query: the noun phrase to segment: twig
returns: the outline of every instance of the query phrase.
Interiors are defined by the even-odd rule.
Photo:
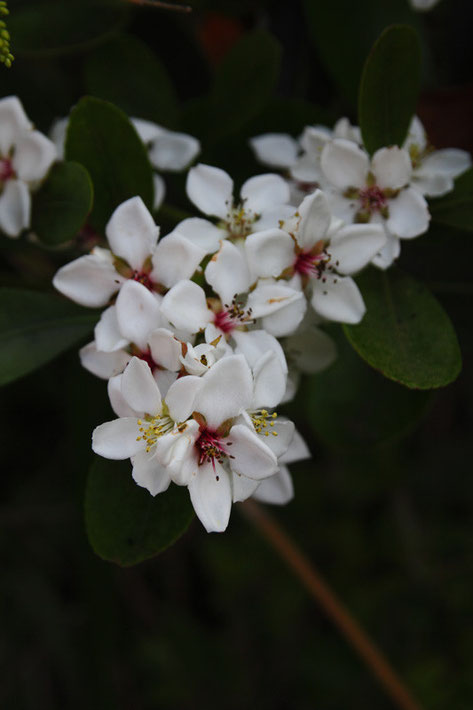
[[[140,6],[145,6],[154,7],[174,11],[186,13],[190,13],[192,11],[192,7],[188,5],[180,5],[175,3],[165,2],[158,0],[129,0],[127,1]]]
[[[248,500],[238,508],[253,524],[285,561],[319,605],[361,657],[398,708],[405,710],[421,710],[420,705],[415,701],[385,657],[331,590],[308,559],[273,518],[255,502]]]

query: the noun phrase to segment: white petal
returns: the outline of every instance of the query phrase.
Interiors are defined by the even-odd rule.
[[[354,143],[343,139],[336,139],[326,145],[322,152],[321,162],[322,169],[326,178],[338,189],[344,190],[350,187],[360,188],[365,185],[366,177],[369,170],[369,159],[367,153]]]
[[[274,174],[263,174],[251,178],[244,182],[241,191],[241,197],[244,202],[245,210],[249,210],[255,213],[259,213],[269,208],[287,203],[290,197],[290,190],[288,184],[281,176]]]
[[[158,211],[164,201],[166,193],[166,186],[164,180],[161,176],[156,173],[153,173],[153,186],[154,190],[153,207],[154,211]]]
[[[372,259],[372,263],[379,268],[384,270],[390,267],[395,259],[399,257],[401,248],[399,238],[395,237],[391,234],[387,234],[387,241],[385,245]]]
[[[312,184],[314,185],[313,189],[315,190],[317,184],[321,183],[324,178],[320,163],[320,160],[311,155],[303,155],[292,167],[290,171],[292,178],[308,187]]]
[[[143,448],[143,441],[136,441],[139,434],[137,419],[133,418],[120,418],[100,425],[94,430],[92,438],[92,448],[94,452],[106,458],[114,460],[126,459],[134,455]]]
[[[337,353],[335,344],[332,338],[322,330],[318,328],[313,327],[309,329],[302,330],[287,338],[284,344],[288,358],[296,365],[298,369],[307,374],[313,374],[321,371],[325,369],[335,360]]]
[[[241,331],[236,330],[231,334],[237,345],[235,350],[235,354],[243,354],[252,369],[261,356],[266,352],[270,351],[274,352],[277,357],[283,372],[287,374],[287,365],[283,349],[275,337],[263,330]]]
[[[83,347],[79,351],[79,355],[82,366],[94,375],[103,379],[108,379],[117,375],[123,371],[132,356],[126,351],[121,349],[113,352],[98,351],[95,341]]]
[[[325,283],[320,280],[315,284],[311,302],[316,312],[329,320],[345,323],[354,324],[360,322],[366,310],[365,305],[360,292],[355,282],[349,277],[337,277],[327,273]]]
[[[205,293],[202,288],[192,281],[183,280],[174,285],[164,297],[161,306],[161,311],[165,318],[177,328],[184,330],[190,333],[195,333],[204,328],[213,318],[212,312],[208,309],[206,301]]]
[[[295,261],[294,242],[288,233],[280,229],[271,229],[263,231],[259,231],[249,235],[245,241],[245,246],[248,262],[255,277],[277,277],[288,267],[292,265]]]
[[[215,463],[215,472],[210,464],[205,464],[200,467],[198,473],[189,484],[189,490],[191,501],[197,516],[208,532],[222,532],[227,528],[231,510],[232,496],[231,484],[229,476],[220,464]]]
[[[171,385],[174,383],[179,373],[171,371],[157,368],[153,371],[153,376],[163,398],[165,398]]]
[[[135,410],[144,412],[153,415],[158,415],[162,412],[161,395],[154,379],[149,365],[143,360],[133,356],[125,370],[122,377],[121,386],[122,394],[126,402]]]
[[[131,118],[132,123],[142,142],[148,144],[166,132],[164,128],[159,125],[145,119]]]
[[[96,348],[100,351],[109,353],[120,350],[129,344],[128,339],[122,335],[118,324],[116,306],[111,306],[103,312],[94,330]]]
[[[252,313],[255,318],[263,317],[271,314],[303,298],[303,294],[285,285],[284,282],[268,283],[260,282],[256,289],[249,294],[247,304],[252,309]]]
[[[160,463],[167,468],[172,480],[179,485],[187,485],[197,473],[198,469],[198,462],[197,451],[195,444],[200,432],[198,423],[194,420],[190,420],[182,427],[176,428],[171,432],[159,438],[156,447],[156,455]]]
[[[427,146],[427,138],[425,130],[420,120],[417,116],[414,116],[409,127],[407,137],[403,147],[409,149],[410,146],[415,146],[419,152],[423,152]]]
[[[359,201],[356,199],[349,199],[331,189],[326,191],[326,195],[332,212],[335,216],[347,224],[353,223],[356,214],[359,209]]]
[[[426,200],[414,188],[408,188],[401,191],[397,197],[388,201],[389,207],[389,217],[386,222],[386,226],[392,234],[401,238],[412,238],[420,235],[427,231],[429,224],[430,216]]]
[[[331,264],[340,274],[352,274],[365,267],[386,243],[387,239],[385,231],[381,225],[371,224],[358,224],[341,228],[332,237],[328,251],[331,256]]]
[[[148,340],[152,357],[154,361],[162,367],[172,371],[178,371],[181,366],[180,357],[182,353],[182,344],[174,335],[170,330],[163,328],[158,328],[151,333]]]
[[[254,366],[253,372],[254,382],[254,389],[252,405],[253,408],[270,407],[275,407],[281,402],[286,390],[286,385],[287,375],[281,366],[279,359],[273,351],[269,351],[260,356]]]
[[[111,406],[114,412],[120,417],[133,417],[136,419],[144,417],[145,412],[135,410],[127,403],[123,397],[121,389],[122,373],[109,379],[107,386],[107,390]]]
[[[154,452],[147,452],[144,450],[132,457],[132,462],[133,466],[132,477],[138,485],[147,489],[153,497],[164,491],[170,486],[171,479],[167,471],[157,460]]]
[[[329,128],[319,125],[317,126],[306,126],[300,138],[301,147],[314,159],[318,160],[324,147],[332,138],[332,132]]]
[[[19,178],[24,181],[29,182],[40,180],[45,176],[56,158],[56,148],[53,142],[41,133],[37,131],[28,131],[18,140],[13,158],[13,166]]]
[[[202,386],[202,378],[195,376],[190,375],[178,378],[171,386],[166,396],[166,403],[168,407],[171,418],[178,423],[186,421],[194,411],[196,395],[200,390]]]
[[[453,178],[457,177],[471,167],[472,163],[471,155],[467,152],[463,150],[450,148],[452,149],[444,149],[435,151],[429,154],[422,160],[421,167],[422,171],[436,172],[440,172]]]
[[[187,194],[190,200],[206,215],[215,216],[225,219],[232,205],[233,185],[233,181],[226,172],[218,168],[202,164],[199,164],[190,170],[188,174],[186,186]]]
[[[106,305],[112,296],[120,287],[125,280],[115,269],[112,262],[102,258],[96,254],[89,254],[70,262],[58,270],[53,279],[53,284],[57,290],[80,305],[91,307],[101,307]]]
[[[55,145],[57,157],[58,160],[64,160],[64,150],[67,130],[69,121],[69,117],[65,117],[54,120],[49,132],[49,137]]]
[[[6,183],[0,197],[0,228],[8,237],[17,237],[23,229],[29,226],[30,222],[31,198],[26,184],[20,180],[10,179]]]
[[[245,293],[249,289],[250,283],[250,275],[247,263],[242,253],[235,245],[225,239],[221,244],[219,251],[213,255],[205,270],[205,277],[207,282],[219,296],[223,304],[230,304],[234,296],[241,293]]]
[[[295,427],[292,421],[278,417],[271,421],[269,426],[268,426],[258,435],[261,439],[271,450],[278,460],[286,454],[295,434]]]
[[[288,134],[274,133],[268,133],[250,139],[250,144],[258,160],[264,164],[272,167],[283,168],[288,168],[296,161],[299,150],[298,142]]]
[[[298,209],[301,219],[298,231],[296,236],[299,246],[304,249],[309,249],[313,246],[320,240],[325,238],[331,223],[332,217],[328,201],[324,193],[320,190],[316,190],[315,192],[304,199]]]
[[[165,131],[164,133],[153,141],[148,153],[151,164],[159,170],[180,172],[185,169],[196,157],[200,151],[200,142],[195,138],[187,134],[169,131]]]
[[[233,355],[221,359],[201,378],[202,386],[197,394],[194,405],[196,411],[204,415],[209,428],[216,429],[226,420],[236,417],[251,405],[253,390],[253,381],[250,369],[243,355]]]
[[[292,301],[278,310],[265,316],[262,320],[263,327],[271,334],[276,337],[283,337],[292,334],[297,328],[303,319],[307,306],[306,298],[300,293],[301,297]]]
[[[286,452],[280,457],[280,462],[285,463],[292,463],[303,460],[310,459],[311,457],[311,453],[306,443],[300,434],[296,429]]]
[[[360,128],[351,124],[348,118],[343,117],[338,120],[334,126],[333,133],[333,138],[343,138],[354,142],[361,145],[362,141]]]
[[[277,206],[264,209],[260,214],[260,217],[252,224],[252,232],[262,231],[275,228],[279,226],[281,221],[286,221],[293,215],[295,210],[294,206],[287,204],[282,204]]]
[[[279,471],[274,475],[266,479],[261,482],[253,495],[254,499],[262,503],[279,505],[283,505],[289,502],[294,496],[294,491],[292,478],[286,466],[280,466]]]
[[[260,484],[260,481],[249,478],[240,474],[236,474],[232,472],[232,488],[233,494],[232,498],[234,503],[243,501],[252,496]]]
[[[184,220],[178,224],[170,235],[178,234],[186,238],[196,247],[200,248],[206,253],[213,253],[218,250],[220,240],[226,237],[226,232],[213,224],[209,221],[201,218],[190,218]]]
[[[161,297],[151,292],[139,282],[132,280],[128,280],[121,289],[116,302],[116,308],[117,320],[120,332],[127,341],[135,344],[142,350],[148,350],[148,339],[152,331],[161,326]]]
[[[205,251],[200,247],[195,245],[188,239],[182,236],[176,230],[173,234],[169,235],[160,241],[152,257],[153,269],[150,275],[152,280],[161,284],[167,288],[170,288],[180,280],[191,278],[205,255]]]
[[[406,185],[410,180],[412,169],[410,157],[407,151],[396,146],[378,149],[372,159],[372,171],[376,179],[376,184],[381,188],[390,188],[397,189]]]
[[[227,446],[231,441],[231,455],[230,464],[231,468],[234,473],[246,476],[255,480],[260,480],[274,474],[278,468],[276,456],[257,434],[252,431],[246,426],[241,424],[237,424],[232,427],[227,442]]]
[[[112,252],[126,261],[134,269],[140,272],[145,261],[154,250],[160,230],[156,225],[151,215],[140,197],[133,197],[118,206],[113,213],[106,227],[106,235],[110,244]]]
[[[0,100],[0,124],[1,128],[0,135],[0,153],[4,154],[8,154],[11,148],[16,142],[19,136],[31,129],[32,125],[27,116],[19,99],[15,96],[8,96]]]

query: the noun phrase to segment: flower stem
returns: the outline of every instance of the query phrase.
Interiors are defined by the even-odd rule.
[[[397,707],[403,710],[421,710],[420,705],[415,701],[383,654],[338,599],[308,559],[283,529],[263,508],[253,501],[248,500],[238,508],[255,526],[262,535],[289,566],[313,598],[317,602],[362,659]]]

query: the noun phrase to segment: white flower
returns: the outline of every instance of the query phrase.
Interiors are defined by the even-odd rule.
[[[290,191],[288,185],[280,176],[273,174],[258,175],[247,180],[242,187],[239,200],[233,201],[233,180],[226,172],[218,168],[199,163],[188,172],[186,188],[189,199],[205,214],[220,219],[217,225],[199,218],[191,218],[180,223],[174,231],[187,236],[209,253],[217,252],[220,240],[227,238],[238,240],[244,239],[249,233],[274,225],[292,211],[287,204],[290,197]]]
[[[406,140],[403,147],[409,152],[413,169],[411,182],[412,186],[428,197],[439,197],[448,193],[454,188],[454,179],[470,168],[472,163],[470,154],[463,150],[453,148],[436,150],[429,145],[424,128],[419,118],[415,116],[412,120]]]
[[[396,146],[379,149],[370,161],[368,154],[361,148],[352,142],[341,139],[337,139],[327,144],[322,153],[321,164],[324,175],[331,187],[327,192],[334,214],[348,223],[353,222],[364,223],[371,222],[384,224],[387,235],[386,246],[374,257],[373,262],[381,268],[387,268],[400,253],[400,238],[409,239],[420,235],[427,231],[430,218],[427,203],[421,194],[410,185],[412,173],[411,161],[407,151]]]
[[[307,446],[299,432],[295,429],[293,437],[286,452],[278,459],[279,469],[276,474],[261,481],[252,496],[252,497],[260,502],[268,504],[283,505],[289,502],[294,497],[294,489],[291,475],[286,465],[310,458],[311,454]]]
[[[106,305],[112,297],[129,278],[141,283],[151,291],[162,293],[180,280],[191,277],[205,254],[203,250],[193,244],[187,239],[177,234],[165,237],[158,242],[159,229],[140,197],[133,197],[118,206],[112,215],[106,227],[106,234],[111,250],[96,248],[89,254],[78,258],[59,269],[52,281],[56,289],[79,304],[90,307],[100,307]]]
[[[419,11],[427,11],[433,8],[441,0],[409,0],[413,8]]]
[[[364,315],[365,308],[360,292],[350,275],[365,267],[386,241],[384,230],[378,225],[352,225],[333,230],[333,222],[327,199],[322,191],[318,190],[311,195],[306,197],[291,220],[281,224],[282,229],[268,230],[251,235],[246,241],[245,246],[252,269],[257,270],[262,277],[291,277],[293,285],[298,282],[309,290],[310,302],[317,313],[327,319],[348,323],[358,323]],[[284,281],[279,280],[277,284],[281,288]]]
[[[132,359],[121,377],[121,394],[126,403],[138,416],[125,417],[97,426],[93,436],[93,450],[106,458],[119,459],[132,457],[134,479],[154,495],[166,489],[171,480],[180,485],[187,485],[195,511],[207,531],[222,531],[227,527],[233,498],[234,480],[247,479],[259,481],[276,473],[278,467],[276,455],[241,415],[251,406],[253,395],[253,380],[250,369],[243,356],[235,355],[221,359],[202,377],[185,376],[172,384],[164,401],[146,363],[136,358]]]
[[[34,129],[17,97],[10,96],[0,100],[0,229],[9,237],[18,237],[22,230],[30,225],[31,198],[29,193],[35,189],[48,172],[56,157],[55,146],[45,135]]]

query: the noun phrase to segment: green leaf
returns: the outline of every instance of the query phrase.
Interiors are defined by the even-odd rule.
[[[85,68],[86,91],[95,96],[112,102],[130,116],[150,120],[171,128],[176,127],[179,112],[176,96],[168,75],[163,65],[145,43],[131,36],[123,36],[101,46],[88,57]]]
[[[1,288],[0,293],[0,384],[6,384],[38,368],[83,339],[93,328],[98,319],[97,312],[82,308],[55,295],[12,288]]]
[[[81,163],[89,172],[94,186],[94,204],[90,219],[91,223],[99,232],[103,231],[114,209],[125,200],[136,195],[141,196],[147,206],[152,208],[153,194],[152,171],[145,148],[128,118],[122,111],[106,101],[90,97],[84,97],[71,112],[66,141],[66,159]]]
[[[132,566],[161,552],[172,544],[185,532],[193,517],[193,512],[187,490],[172,484],[168,490],[154,497],[145,489],[138,486],[131,477],[132,469],[130,461],[110,461],[97,457],[90,470],[86,491],[85,504],[85,522],[90,543],[96,553],[105,560],[111,561],[123,566]]]
[[[358,99],[359,121],[365,148],[372,154],[381,147],[395,145],[402,146],[406,137],[410,122],[415,112],[420,83],[421,56],[419,39],[416,32],[411,27],[399,25],[388,27],[375,43],[366,61],[361,79]]]
[[[433,221],[439,224],[445,225],[466,231],[473,232],[473,168],[472,168],[456,179],[454,190],[443,197],[436,199],[429,200],[429,206]]]
[[[61,162],[53,166],[46,180],[38,191],[33,195],[32,214],[32,229],[43,243],[54,246],[74,238],[85,222],[93,204],[93,187],[88,172],[82,165],[72,162]]]
[[[334,448],[351,451],[394,441],[411,431],[424,414],[431,399],[430,392],[411,390],[387,379],[367,365],[350,346],[340,329],[331,327],[329,334],[335,339],[337,346],[337,359],[328,369],[309,378],[307,383],[308,407],[310,421],[317,435]]]
[[[14,55],[37,56],[52,56],[77,51],[84,51],[89,47],[106,39],[125,21],[128,9],[125,3],[118,0],[39,0],[30,0],[19,7],[11,8],[11,15],[9,19],[9,31],[14,40]]]
[[[456,335],[450,320],[441,306],[425,286],[397,269],[391,269],[387,272],[371,269],[362,274],[357,280],[368,311],[359,325],[344,326],[345,333],[355,349],[366,362],[386,376],[410,388],[421,389],[430,389],[444,386],[455,380],[461,370],[461,355]]]
[[[212,144],[241,130],[244,125],[259,114],[272,96],[279,73],[281,50],[279,43],[267,31],[258,30],[245,34],[242,38],[228,53],[218,68],[215,77],[214,84],[209,96],[193,101],[188,109],[187,126],[191,133],[193,126],[206,143]]]

